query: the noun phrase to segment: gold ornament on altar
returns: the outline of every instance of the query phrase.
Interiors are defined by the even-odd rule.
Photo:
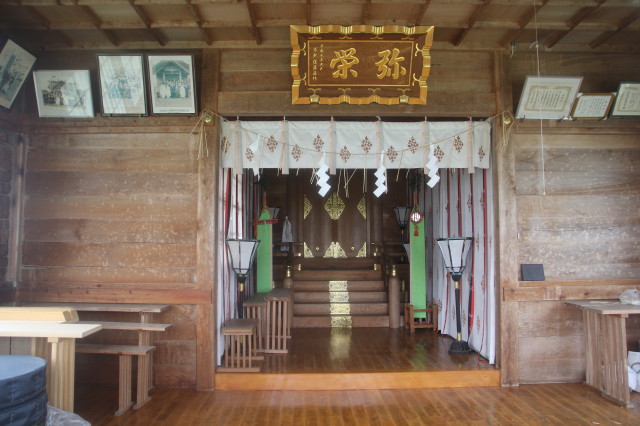
[[[338,220],[342,214],[345,208],[345,204],[344,202],[337,193],[333,193],[327,200],[324,206],[325,210],[329,215],[332,220]]]

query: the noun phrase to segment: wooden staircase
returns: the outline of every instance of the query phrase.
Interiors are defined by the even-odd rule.
[[[293,276],[294,282],[294,308],[293,327],[307,328],[320,327],[388,327],[389,323],[388,297],[380,266],[375,259],[365,258],[349,258],[347,259],[300,259],[294,266]]]

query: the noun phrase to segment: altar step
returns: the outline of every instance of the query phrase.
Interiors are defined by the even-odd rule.
[[[456,371],[365,372],[355,372],[297,373],[216,373],[216,390],[220,390],[305,391],[369,390],[390,389],[421,389],[500,386],[500,370],[462,370]]]
[[[311,259],[303,263],[301,269],[294,270],[294,290],[293,327],[310,328],[349,327],[389,327],[388,310],[388,297],[380,267],[375,264],[376,259],[362,259]]]

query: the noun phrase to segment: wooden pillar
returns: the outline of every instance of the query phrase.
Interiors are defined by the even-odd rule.
[[[501,382],[503,386],[517,386],[519,382],[519,350],[518,333],[519,325],[517,301],[505,301],[505,291],[518,287],[518,275],[517,271],[518,255],[517,233],[515,173],[515,149],[511,142],[503,149],[497,149],[497,142],[503,138],[503,126],[502,117],[498,116],[494,121],[493,166],[495,173],[496,196],[497,240],[497,265],[496,270],[498,274],[497,309],[497,363],[501,371]],[[511,81],[507,53],[497,52],[494,55],[494,79],[497,113],[504,111],[513,111]]]
[[[215,235],[215,225],[217,221],[216,201],[218,197],[219,156],[218,143],[218,125],[215,115],[211,124],[205,124],[205,130],[207,146],[199,160],[198,167],[198,216],[197,237],[197,283],[198,289],[206,291],[209,297],[198,304],[196,311],[196,390],[213,390],[214,386],[216,345],[215,304],[215,285],[217,250]],[[203,110],[207,109],[213,111],[217,111],[217,101],[220,61],[219,51],[215,49],[203,49],[201,97]]]
[[[389,300],[389,328],[399,328],[400,324],[400,281],[397,275],[396,268],[393,264],[390,280],[389,278],[388,302]]]

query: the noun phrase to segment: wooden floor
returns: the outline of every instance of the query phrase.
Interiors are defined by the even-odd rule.
[[[526,385],[515,388],[502,388],[497,385],[481,387],[473,378],[466,387],[431,387],[422,374],[444,374],[453,372],[467,377],[477,373],[498,371],[476,354],[451,356],[447,352],[451,339],[426,330],[418,330],[413,337],[402,330],[376,329],[294,329],[289,355],[267,355],[262,376],[292,379],[292,375],[306,375],[306,381],[316,381],[313,375],[348,375],[406,374],[406,380],[424,387],[411,389],[337,390],[324,391],[310,390],[221,390],[218,385],[221,374],[216,375],[217,390],[213,392],[173,389],[157,389],[149,402],[137,410],[131,410],[116,418],[113,414],[118,404],[117,387],[76,387],[76,413],[94,425],[169,425],[173,426],[224,425],[383,425],[538,425],[542,424],[583,425],[640,425],[640,394],[634,393],[635,408],[623,408],[602,397],[600,393],[582,384]],[[445,386],[457,386],[453,378]],[[353,378],[339,385],[348,387]]]
[[[117,401],[117,388],[78,388],[76,394],[76,412],[93,425],[155,425],[187,426],[210,425],[425,425],[632,425],[640,424],[640,408],[623,408],[603,398],[598,392],[583,384],[556,384],[552,385],[527,385],[516,388],[487,387],[481,388],[393,390],[331,391],[231,391],[197,392],[192,390],[158,389],[149,402],[138,410],[131,410],[119,417],[113,416]],[[636,407],[640,405],[640,400],[635,393]]]
[[[216,373],[216,388],[223,390],[339,390],[394,389],[481,386],[498,386],[500,381],[499,371],[476,353],[465,355],[450,355],[447,350],[453,340],[427,329],[418,329],[413,335],[402,329],[372,328],[293,328],[288,354],[266,354],[260,373]]]

